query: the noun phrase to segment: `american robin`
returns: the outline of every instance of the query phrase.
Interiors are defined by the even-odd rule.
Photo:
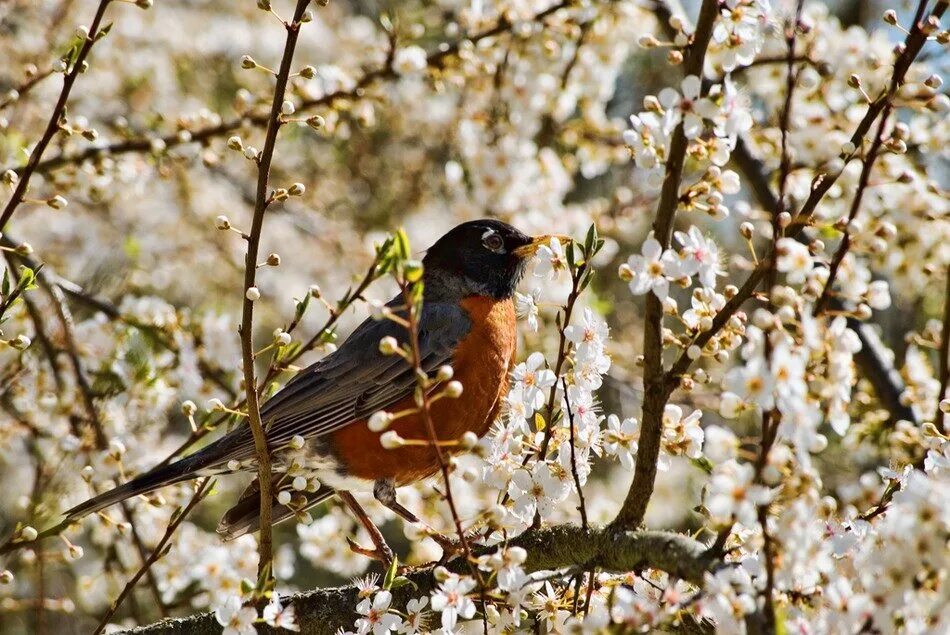
[[[366,419],[379,410],[394,412],[414,409],[415,374],[402,357],[380,353],[379,344],[384,336],[407,342],[407,328],[387,319],[366,319],[336,351],[303,370],[260,408],[276,472],[284,472],[293,461],[317,478],[320,488],[285,506],[274,500],[272,516],[276,524],[337,494],[372,535],[377,550],[367,554],[392,558],[380,534],[350,493],[371,490],[378,501],[411,523],[420,520],[397,502],[395,489],[433,475],[440,467],[432,444],[416,444],[385,450],[378,433],[369,429]],[[559,236],[530,237],[504,222],[488,219],[462,223],[443,236],[427,251],[423,260],[424,301],[418,320],[418,339],[423,369],[430,374],[448,363],[465,389],[458,399],[438,399],[431,404],[431,418],[440,441],[459,440],[467,431],[483,437],[493,421],[508,387],[508,376],[516,357],[516,319],[512,298],[528,262],[540,246]],[[149,471],[66,512],[72,521],[128,498],[196,477],[238,471],[255,471],[255,447],[249,426],[242,426],[203,449],[176,462]],[[227,540],[259,529],[260,491],[256,479],[223,518],[217,529]],[[420,413],[395,419],[390,427],[406,440],[428,440],[427,426]],[[400,295],[388,304],[395,311],[405,303]],[[290,448],[304,438],[304,448]]]

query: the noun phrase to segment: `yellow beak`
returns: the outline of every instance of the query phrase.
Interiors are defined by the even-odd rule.
[[[512,252],[518,257],[527,259],[535,255],[541,246],[545,245],[549,245],[552,239],[557,239],[562,245],[571,242],[572,238],[566,235],[554,234],[546,234],[532,237],[532,241],[528,244],[517,248]]]

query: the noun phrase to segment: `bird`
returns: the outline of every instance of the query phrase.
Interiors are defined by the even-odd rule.
[[[396,489],[430,477],[441,467],[433,444],[419,443],[384,449],[380,432],[371,430],[367,420],[376,412],[417,411],[394,419],[389,427],[405,440],[429,440],[427,424],[415,405],[416,373],[400,355],[386,355],[379,346],[383,338],[395,338],[399,345],[409,341],[406,326],[393,320],[368,318],[333,352],[301,371],[261,406],[260,414],[275,470],[274,484],[290,462],[302,463],[320,484],[316,491],[294,492],[298,499],[284,506],[274,497],[271,520],[275,525],[337,495],[368,531],[375,549],[364,549],[350,541],[353,550],[390,563],[393,555],[382,536],[352,494],[371,490],[376,500],[408,522],[425,524],[397,501]],[[517,328],[513,296],[530,260],[543,245],[571,240],[558,234],[528,236],[511,225],[493,218],[460,223],[436,241],[426,252],[422,261],[423,303],[416,319],[420,365],[430,375],[447,364],[464,388],[458,398],[433,400],[429,413],[439,441],[459,441],[469,431],[482,438],[500,412],[516,359]],[[255,443],[249,426],[241,426],[196,453],[152,469],[65,512],[68,523],[127,499],[194,478],[241,471],[257,471]],[[259,530],[260,484],[255,478],[220,522],[217,530],[226,541]],[[405,311],[405,299],[399,294],[386,305],[393,311]],[[432,532],[445,550],[451,541]]]

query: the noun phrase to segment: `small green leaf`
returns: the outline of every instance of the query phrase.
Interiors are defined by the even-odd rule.
[[[391,589],[397,574],[398,568],[398,557],[394,557],[389,568],[386,573],[383,583],[383,589],[387,590]]]

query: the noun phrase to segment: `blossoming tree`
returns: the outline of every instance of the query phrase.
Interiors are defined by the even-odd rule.
[[[556,632],[944,633],[950,628],[950,209],[947,196],[948,98],[938,73],[947,64],[946,0],[913,0],[861,20],[826,3],[782,0],[700,0],[681,6],[661,0],[523,0],[374,3],[318,0],[13,2],[0,3],[0,135],[2,284],[0,298],[0,631],[45,633],[145,627],[142,632]],[[364,317],[401,320],[380,303],[401,289],[411,330],[420,295],[418,250],[462,219],[497,216],[530,233],[569,233],[574,241],[543,246],[516,300],[521,352],[501,414],[486,438],[458,438],[440,458],[440,474],[399,494],[426,522],[409,526],[369,499],[366,505],[399,557],[386,571],[349,547],[369,537],[335,501],[308,510],[304,502],[321,484],[298,464],[273,479],[259,405],[306,364],[324,355]],[[261,532],[223,543],[213,521],[247,479],[225,476],[172,486],[69,524],[64,509],[160,463],[176,460],[234,426],[251,426],[263,497],[298,510],[292,522],[272,527],[269,504],[261,505]],[[418,375],[421,408],[465,390],[442,368]],[[408,442],[386,428],[398,413],[379,412],[368,421],[389,448]],[[380,347],[420,368],[418,348],[383,341]],[[446,554],[429,530],[455,538]]]

